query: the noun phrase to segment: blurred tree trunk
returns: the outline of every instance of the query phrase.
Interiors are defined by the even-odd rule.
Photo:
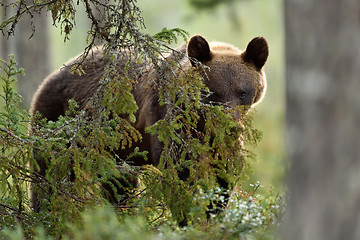
[[[352,0],[325,0],[311,1],[285,0],[286,47],[287,109],[287,143],[288,155],[291,160],[291,167],[288,178],[289,195],[288,214],[284,228],[285,235],[284,239],[328,240],[335,239],[360,239],[360,1]]]
[[[24,99],[22,107],[29,108],[34,93],[45,77],[49,74],[50,70],[49,36],[49,20],[46,14],[38,14],[34,13],[33,18],[29,15],[23,17],[19,23],[15,35],[15,55],[20,67],[24,68],[26,75],[18,79],[18,91]],[[31,5],[34,0],[26,0],[27,4]],[[36,26],[34,35],[32,37],[34,26]]]
[[[5,60],[6,60],[11,51],[11,43],[7,37],[8,36],[1,35],[0,38],[1,43],[1,47],[0,49],[1,53],[0,57]],[[1,17],[0,21],[2,22],[8,18],[10,14],[9,13],[10,8],[4,8],[4,7],[0,9]],[[9,1],[7,0],[2,0],[2,3],[6,6],[8,5]],[[6,29],[8,29],[7,27]]]

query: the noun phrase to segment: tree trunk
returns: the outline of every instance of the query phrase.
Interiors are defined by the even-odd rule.
[[[1,45],[0,52],[1,52],[0,56],[3,60],[7,60],[8,58],[8,56],[11,52],[11,42],[5,34],[5,32],[8,28],[9,27],[5,28],[4,35],[2,34],[0,35]],[[7,7],[3,7],[0,9],[1,17],[0,21],[2,22],[6,20],[6,19],[10,17],[10,12],[11,8]],[[2,0],[2,2],[4,6],[8,6],[9,2],[8,0]]]
[[[24,99],[22,107],[29,108],[34,93],[39,85],[50,71],[50,67],[49,38],[49,20],[44,13],[40,15],[35,13],[33,17],[25,16],[21,19],[17,27],[17,31],[15,34],[16,51],[15,55],[20,67],[24,68],[26,76],[18,78],[18,91]],[[27,0],[28,5],[32,4],[33,0]],[[35,32],[33,36],[33,26],[35,26]]]
[[[345,239],[360,239],[360,93],[360,1],[352,0],[323,0],[313,1],[285,0],[286,43],[287,113],[287,143],[288,155],[291,161],[291,166],[288,176],[289,198],[287,213],[287,217],[284,228],[284,239],[314,239],[318,240]]]

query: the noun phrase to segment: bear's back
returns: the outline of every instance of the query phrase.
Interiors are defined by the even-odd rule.
[[[80,109],[85,107],[88,101],[93,95],[99,87],[100,81],[103,76],[105,66],[108,61],[103,55],[102,46],[96,47],[91,50],[85,60],[81,63],[80,74],[72,70],[73,67],[76,67],[80,60],[79,56],[68,61],[64,65],[61,69],[55,71],[47,77],[39,87],[34,96],[30,111],[32,115],[39,111],[39,113],[48,120],[56,121],[60,115],[64,115],[68,107],[68,102],[71,98],[76,101]],[[121,74],[125,66],[127,59],[124,57],[119,57],[117,64],[117,70]],[[132,70],[136,72],[137,68]],[[137,64],[132,64],[136,67]]]

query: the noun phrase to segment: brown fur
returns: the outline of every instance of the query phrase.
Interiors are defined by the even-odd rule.
[[[244,52],[229,44],[217,42],[208,43],[206,39],[199,35],[191,37],[188,44],[180,47],[179,50],[188,56],[187,57],[176,57],[180,61],[184,70],[194,67],[200,62],[211,69],[204,74],[204,82],[213,93],[208,100],[210,101],[227,103],[232,107],[243,105],[251,106],[261,101],[266,89],[266,79],[262,69],[268,55],[268,46],[265,38],[254,38],[249,44]],[[39,88],[34,97],[31,110],[32,115],[37,111],[48,120],[56,121],[59,116],[64,114],[68,106],[68,99],[74,99],[82,107],[86,106],[87,101],[94,93],[98,87],[103,71],[106,60],[102,53],[102,47],[93,49],[83,64],[83,69],[87,73],[81,76],[68,73],[71,67],[78,59],[69,60],[62,69],[56,71],[46,78]],[[132,159],[136,165],[151,164],[158,165],[162,145],[156,137],[145,133],[144,129],[164,117],[165,109],[158,104],[158,92],[153,86],[157,74],[153,68],[147,72],[142,74],[136,79],[138,83],[132,91],[139,108],[136,114],[137,121],[134,125],[143,135],[143,141],[137,145],[141,151],[147,150],[149,154],[147,163],[142,159]],[[119,58],[117,69],[121,72],[124,68],[126,60],[125,56]],[[143,66],[134,63],[132,74],[140,70]],[[46,166],[41,164],[41,175],[45,172]],[[175,58],[171,54],[168,58]]]

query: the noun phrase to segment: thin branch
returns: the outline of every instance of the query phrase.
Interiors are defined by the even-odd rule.
[[[15,32],[15,28],[20,19],[25,13],[30,14],[30,16],[34,16],[32,14],[32,10],[37,8],[41,9],[44,7],[49,6],[52,4],[57,2],[57,0],[45,1],[37,1],[32,5],[28,6],[25,2],[24,0],[21,0],[18,5],[17,11],[16,14],[1,23],[0,27],[0,31],[4,32],[5,27],[11,24],[11,28],[7,31],[9,36],[14,34]],[[11,5],[16,5],[15,3],[11,3]]]

